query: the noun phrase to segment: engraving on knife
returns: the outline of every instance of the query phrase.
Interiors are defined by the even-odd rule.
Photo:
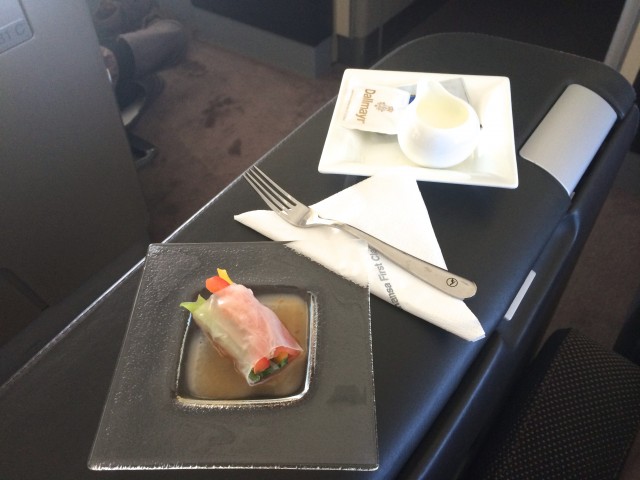
[[[446,279],[446,284],[450,287],[454,288],[454,287],[458,286],[458,280],[454,278],[451,277]]]
[[[378,251],[369,246],[369,251],[370,257],[377,272],[377,278],[384,286],[389,298],[389,301],[392,305],[400,307],[400,303],[394,291],[393,286],[391,282],[388,274],[382,261],[382,257],[380,255]]]
[[[28,23],[23,19],[18,19],[13,22],[0,27],[0,53],[4,52],[30,39],[33,35]]]

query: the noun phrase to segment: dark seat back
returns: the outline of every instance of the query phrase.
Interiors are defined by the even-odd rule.
[[[504,409],[481,442],[481,447],[466,470],[465,478],[482,479],[513,479],[524,478],[565,479],[569,478],[592,479],[617,478],[622,470],[628,453],[640,426],[640,366],[614,352],[608,350],[575,329],[557,330],[547,341],[514,390],[507,396]]]

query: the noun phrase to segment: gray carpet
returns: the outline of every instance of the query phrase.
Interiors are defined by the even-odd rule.
[[[159,74],[165,82],[164,90],[150,105],[135,124],[134,133],[156,145],[160,154],[148,165],[139,170],[139,177],[150,211],[152,241],[161,241],[248,167],[262,156],[318,109],[337,94],[341,75],[340,69],[328,77],[315,80],[282,71],[212,46],[192,36],[186,58],[178,65]]]

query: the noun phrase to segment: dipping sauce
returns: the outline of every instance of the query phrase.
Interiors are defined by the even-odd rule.
[[[304,390],[307,378],[308,350],[310,326],[310,306],[306,297],[300,294],[290,293],[255,293],[256,298],[275,313],[299,344],[303,347],[304,351],[280,372],[261,384],[250,386],[240,373],[236,370],[231,359],[220,354],[193,321],[189,327],[186,337],[180,367],[178,393],[182,399],[209,400],[222,401],[272,399],[281,399],[299,394]]]

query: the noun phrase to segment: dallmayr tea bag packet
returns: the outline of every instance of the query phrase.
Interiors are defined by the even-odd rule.
[[[351,90],[342,119],[342,125],[347,128],[387,134],[397,134],[397,127],[398,119],[402,112],[409,104],[412,96],[410,92],[399,88],[383,86],[366,85],[368,86],[356,86]]]

